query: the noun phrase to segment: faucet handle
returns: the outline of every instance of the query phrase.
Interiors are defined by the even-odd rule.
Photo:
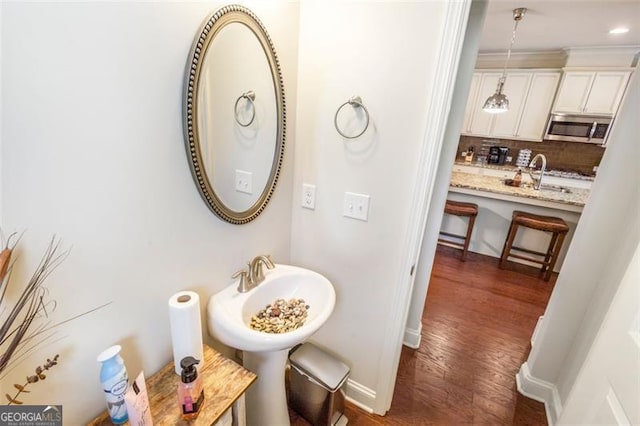
[[[239,278],[238,291],[242,293],[246,292],[251,289],[253,283],[250,275],[247,271],[243,270],[239,270],[232,275],[233,279]]]
[[[273,262],[271,258],[271,255],[265,255],[263,259],[263,262],[267,269],[273,269],[275,268],[275,264]]]

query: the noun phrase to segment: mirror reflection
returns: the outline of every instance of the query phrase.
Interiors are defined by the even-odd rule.
[[[275,151],[276,139],[276,121],[277,117],[275,94],[270,68],[259,41],[252,31],[241,23],[231,23],[220,30],[209,46],[203,64],[199,89],[197,94],[199,111],[197,123],[200,131],[200,147],[206,173],[218,198],[230,209],[236,212],[244,212],[256,203],[267,184]],[[252,91],[253,97],[245,95]]]

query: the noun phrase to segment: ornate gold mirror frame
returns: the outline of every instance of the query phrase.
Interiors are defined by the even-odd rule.
[[[245,224],[255,219],[264,209],[273,195],[282,165],[284,153],[286,117],[283,81],[279,63],[273,43],[264,26],[253,12],[241,5],[229,5],[221,8],[212,14],[202,25],[194,41],[189,56],[184,87],[183,110],[183,124],[187,154],[193,178],[201,196],[211,211],[223,220],[235,224]],[[261,45],[270,68],[275,94],[277,119],[275,148],[269,178],[259,198],[251,207],[244,211],[235,211],[226,206],[215,192],[204,166],[200,146],[200,133],[197,125],[198,109],[198,92],[203,65],[209,46],[217,34],[227,25],[233,23],[241,23],[253,32]]]

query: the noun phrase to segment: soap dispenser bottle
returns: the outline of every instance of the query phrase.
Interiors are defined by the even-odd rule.
[[[519,168],[518,168],[515,175],[513,179],[513,186],[520,187],[522,180],[522,170]]]
[[[181,412],[183,419],[187,420],[196,418],[204,402],[204,393],[201,379],[198,375],[198,371],[196,366],[200,361],[191,356],[187,356],[181,360],[180,365],[182,369],[181,374],[181,381],[178,386],[178,396]]]

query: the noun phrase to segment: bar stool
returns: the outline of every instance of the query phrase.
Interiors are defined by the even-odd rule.
[[[564,240],[569,228],[565,221],[557,217],[545,216],[537,215],[516,210],[513,213],[510,227],[502,252],[499,267],[503,268],[504,262],[510,257],[517,258],[540,264],[541,266],[540,274],[544,274],[544,280],[548,281],[550,278]],[[552,233],[551,240],[546,253],[536,251],[524,248],[514,246],[513,243],[519,226]],[[543,257],[544,260],[511,253],[514,250]]]
[[[467,231],[465,236],[449,233],[441,231],[440,234],[448,237],[460,239],[463,241],[461,242],[452,241],[445,239],[438,239],[438,244],[447,245],[462,249],[462,255],[461,260],[465,262],[471,236],[478,211],[478,205],[473,203],[451,201],[447,200],[444,208],[445,213],[457,216],[469,218],[467,227]]]

